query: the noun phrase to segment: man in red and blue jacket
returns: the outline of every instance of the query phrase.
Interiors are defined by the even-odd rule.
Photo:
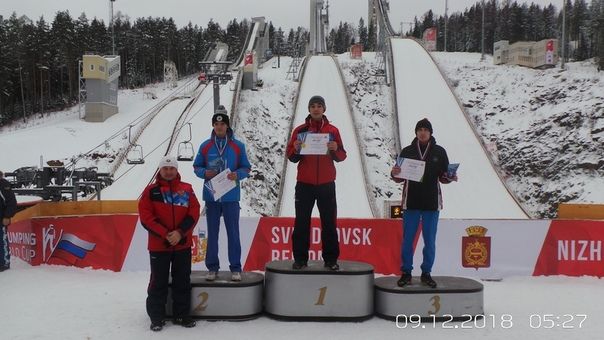
[[[246,155],[245,144],[235,139],[229,122],[229,118],[223,106],[220,106],[212,118],[213,131],[210,138],[202,143],[197,154],[193,164],[195,174],[204,180],[203,199],[205,203],[208,234],[208,238],[205,263],[208,270],[205,280],[214,281],[217,277],[220,266],[218,255],[218,240],[220,225],[220,217],[223,216],[227,233],[229,266],[231,273],[231,281],[241,281],[241,248],[239,232],[240,202],[240,188],[239,181],[249,177],[251,166]],[[236,181],[236,187],[231,190],[218,199],[215,199],[213,194],[209,187],[208,182],[214,177],[228,168],[231,172],[227,176],[229,180]]]
[[[151,320],[151,330],[160,331],[164,325],[170,270],[172,277],[173,323],[189,328],[195,326],[195,322],[190,316],[191,286],[190,282],[191,262],[192,232],[200,216],[200,205],[191,185],[182,181],[177,169],[179,164],[174,156],[166,156],[160,161],[159,171],[154,182],[145,189],[139,201],[138,209],[142,226],[149,232],[148,241],[148,249],[150,253],[151,276],[148,288],[148,296],[146,302],[147,312]]]
[[[339,246],[336,228],[337,209],[335,185],[336,171],[334,163],[343,161],[347,156],[338,129],[332,125],[324,114],[326,107],[324,98],[320,96],[314,96],[310,98],[308,106],[309,114],[303,124],[295,128],[287,147],[287,156],[290,161],[298,164],[297,182],[295,190],[295,207],[296,213],[294,230],[292,237],[294,261],[293,269],[304,269],[307,265],[310,243],[310,225],[312,212],[316,200],[319,211],[321,222],[322,255],[324,260],[324,266],[332,270],[340,270],[337,261],[339,254]],[[298,137],[308,133],[322,133],[329,134],[328,150],[326,155],[300,155],[303,138]]]

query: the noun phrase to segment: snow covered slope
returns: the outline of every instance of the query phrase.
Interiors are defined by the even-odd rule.
[[[278,205],[279,185],[285,160],[285,147],[289,137],[289,128],[294,111],[294,102],[298,84],[292,80],[286,79],[288,69],[292,61],[292,57],[281,57],[279,68],[275,57],[258,69],[258,77],[265,84],[254,91],[242,90],[238,105],[237,120],[234,127],[236,137],[246,144],[248,157],[252,166],[250,178],[242,182],[241,211],[242,216],[273,216]]]
[[[561,202],[604,203],[604,79],[604,72],[598,72],[593,62],[568,62],[564,71],[558,67],[544,70],[536,70],[513,65],[493,65],[490,55],[481,63],[479,53],[453,53],[435,52],[434,56],[440,67],[446,74],[460,99],[471,117],[474,125],[492,154],[492,158],[505,173],[508,185],[515,193],[533,217],[552,218],[557,216],[557,206]]]
[[[330,121],[339,129],[348,158],[342,162],[336,164],[337,173],[336,184],[336,193],[338,205],[338,217],[372,217],[372,213],[367,196],[367,191],[364,179],[360,153],[354,130],[354,126],[347,102],[346,90],[334,61],[330,56],[313,56],[308,62],[307,68],[301,86],[298,105],[294,121],[294,127],[302,123],[308,114],[307,101],[314,95],[320,95],[325,98],[327,110],[325,114]],[[295,216],[294,196],[297,171],[297,164],[288,162],[281,203],[280,216]],[[313,216],[319,216],[316,207],[313,211]]]
[[[175,99],[158,113],[158,114],[144,130],[136,143],[142,146],[145,164],[132,165],[125,162],[119,167],[114,176],[114,183],[110,186],[102,190],[102,199],[136,199],[149,182],[150,174],[154,173],[160,160],[164,155],[172,130],[180,114],[188,104],[189,99]]]
[[[392,47],[395,70],[400,138],[403,147],[409,144],[414,138],[414,128],[417,121],[427,117],[432,123],[436,142],[446,149],[451,163],[460,163],[459,173],[459,182],[442,186],[445,205],[440,217],[451,218],[528,218],[504,186],[491,164],[472,128],[466,119],[453,94],[429,55],[418,43],[410,39],[392,39]]]
[[[181,114],[192,99],[180,99],[170,104],[160,112],[144,131],[137,143],[142,145],[145,156],[145,163],[138,165],[129,165],[124,163],[115,174],[115,183],[102,191],[102,199],[137,199],[145,187],[152,179],[160,159],[165,155],[168,147],[169,140]],[[198,99],[188,109],[189,111],[184,121],[179,123],[177,128],[188,122],[192,123],[192,143],[196,154],[200,144],[210,136],[212,130],[211,119],[213,111],[212,89],[210,85],[200,94]],[[201,198],[202,190],[202,180],[196,177],[192,168],[192,162],[179,161],[179,172],[183,181],[193,184],[196,194]],[[178,152],[178,144],[188,138],[188,129],[182,128],[179,132],[175,142],[169,153],[176,156]],[[231,103],[232,93],[229,89],[229,83],[221,87],[221,103]]]
[[[390,176],[390,170],[399,151],[396,146],[396,140],[398,136],[398,130],[394,128],[396,119],[393,108],[391,87],[386,84],[383,76],[377,71],[380,69],[379,60],[375,52],[363,52],[361,59],[353,59],[347,54],[339,55],[337,59],[341,66],[351,99],[353,113],[361,142],[359,146],[364,154],[367,167],[368,185],[368,194],[374,196],[379,216],[389,216],[390,211],[383,212],[383,200],[400,201],[402,192],[401,185],[394,182]]]
[[[42,155],[44,163],[49,160],[60,160],[67,163],[73,158],[94,149],[92,153],[77,161],[77,167],[97,166],[100,172],[108,172],[116,156],[128,143],[128,125],[141,120],[143,116],[149,112],[163,100],[182,92],[184,84],[192,80],[188,77],[178,81],[180,88],[172,89],[161,83],[149,85],[146,91],[153,91],[158,98],[154,100],[143,97],[143,89],[126,90],[119,90],[118,103],[120,112],[101,123],[91,123],[78,118],[78,106],[63,111],[48,113],[42,118],[35,116],[30,116],[26,123],[17,122],[9,126],[0,128],[0,148],[2,152],[2,162],[0,169],[6,172],[11,172],[20,167],[31,166],[38,166]]]

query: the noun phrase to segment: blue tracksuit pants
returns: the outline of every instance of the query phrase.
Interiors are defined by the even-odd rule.
[[[403,239],[401,253],[401,271],[411,273],[413,266],[413,243],[419,227],[420,219],[422,223],[422,232],[424,244],[423,253],[423,261],[421,267],[422,273],[430,273],[435,259],[435,246],[438,220],[439,216],[439,211],[414,210],[405,210],[403,213]]]
[[[218,254],[218,245],[220,225],[220,217],[223,216],[227,234],[229,266],[231,272],[242,272],[241,259],[241,249],[239,229],[240,206],[238,201],[230,202],[209,202],[205,201],[208,232],[207,248],[205,264],[209,271],[219,271],[220,265]]]

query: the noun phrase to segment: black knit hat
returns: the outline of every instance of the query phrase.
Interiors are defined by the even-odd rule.
[[[420,128],[424,128],[428,129],[431,135],[433,134],[433,130],[432,126],[430,122],[427,118],[425,118],[417,122],[415,129],[416,134],[417,132]]]
[[[229,117],[225,108],[223,105],[219,105],[215,113],[212,118],[212,125],[213,125],[217,122],[223,122],[228,126],[226,127],[230,127],[230,124]]]
[[[325,101],[323,97],[318,95],[315,95],[310,98],[308,105],[308,109],[310,110],[310,106],[313,104],[317,103],[322,105],[324,109],[325,110],[326,110],[326,106]]]

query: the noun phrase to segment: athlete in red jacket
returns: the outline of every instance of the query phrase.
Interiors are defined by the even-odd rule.
[[[182,182],[177,169],[178,165],[176,158],[172,156],[166,156],[160,161],[159,170],[155,182],[145,189],[139,201],[139,214],[143,227],[149,231],[148,244],[148,249],[150,253],[151,273],[146,304],[147,312],[151,320],[151,330],[159,331],[164,327],[164,323],[170,268],[172,277],[173,323],[189,328],[195,326],[195,322],[190,316],[190,304],[191,286],[190,282],[192,235],[193,229],[199,218],[200,212],[200,205],[190,184]]]
[[[313,96],[309,101],[308,108],[310,113],[305,122],[294,130],[287,147],[287,155],[289,160],[298,164],[297,184],[295,190],[295,206],[296,212],[294,232],[292,236],[294,260],[293,269],[302,269],[307,266],[308,252],[310,245],[310,224],[312,211],[316,200],[320,215],[322,229],[321,233],[324,263],[325,267],[334,270],[338,270],[339,247],[336,228],[337,210],[335,187],[336,170],[334,163],[342,161],[347,157],[338,129],[330,123],[324,114],[326,107],[324,99],[320,96]],[[328,153],[324,155],[299,155],[302,143],[300,136],[308,133],[324,133],[329,134],[329,141],[327,145]]]

